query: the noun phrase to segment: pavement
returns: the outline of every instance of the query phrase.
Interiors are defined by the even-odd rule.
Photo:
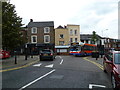
[[[25,56],[23,55],[17,55],[16,59],[17,63],[16,65],[15,62],[15,57],[12,57],[5,59],[0,60],[0,72],[4,71],[5,70],[14,68],[21,67],[26,65],[30,65],[36,63],[40,61],[39,58],[39,56],[37,55],[32,57],[34,58],[31,58],[31,56],[28,56],[26,61],[25,59]],[[93,58],[90,56],[86,58],[90,59],[89,60],[93,61],[102,65],[103,65],[103,58],[99,57],[96,61],[96,58]]]
[[[16,65],[15,62],[15,57],[14,56],[9,58],[3,59],[0,60],[0,70],[3,70],[13,68],[19,67],[30,64],[33,64],[40,61],[38,56],[36,55],[37,56],[33,56],[33,58],[30,56],[27,57],[27,60],[25,60],[25,56],[23,55],[17,55],[16,58]]]
[[[92,58],[91,56],[89,57],[88,58],[88,59],[100,64],[103,65],[103,57],[99,57],[96,61],[96,58]]]

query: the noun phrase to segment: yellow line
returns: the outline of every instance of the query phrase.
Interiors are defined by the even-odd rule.
[[[94,64],[102,70],[104,70],[102,65],[95,62],[88,59],[87,58],[86,56],[85,58],[82,58],[85,60]]]
[[[14,68],[2,70],[0,70],[0,72],[11,71],[11,70],[15,70],[27,67],[39,61],[40,60],[37,60],[33,62],[23,66]]]

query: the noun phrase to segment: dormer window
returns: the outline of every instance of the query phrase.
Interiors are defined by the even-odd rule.
[[[31,29],[31,33],[35,34],[34,33],[36,34],[37,32],[37,27],[32,27]]]
[[[50,32],[50,28],[49,27],[45,27],[44,29],[44,33],[49,33]]]

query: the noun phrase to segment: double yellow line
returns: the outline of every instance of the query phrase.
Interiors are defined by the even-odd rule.
[[[102,70],[104,70],[102,65],[93,61],[89,60],[88,57],[87,57],[83,58],[83,59],[89,62],[94,64]]]
[[[15,70],[27,67],[39,61],[40,60],[36,60],[36,61],[30,63],[19,67],[13,68],[2,70],[0,70],[0,72],[11,71],[11,70]]]

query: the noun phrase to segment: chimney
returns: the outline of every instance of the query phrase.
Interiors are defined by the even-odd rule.
[[[33,19],[30,19],[30,22],[33,22]]]
[[[64,24],[64,28],[68,28],[65,26]]]

